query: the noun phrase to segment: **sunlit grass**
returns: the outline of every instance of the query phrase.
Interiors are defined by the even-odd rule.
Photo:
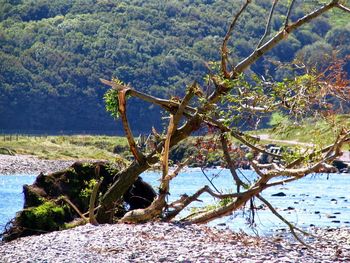
[[[63,136],[29,136],[7,135],[0,135],[0,148],[5,148],[13,150],[18,154],[26,154],[35,155],[41,158],[48,159],[103,159],[110,160],[115,158],[115,154],[113,152],[114,146],[119,145],[126,146],[127,143],[124,137],[110,136],[93,136],[85,135]]]

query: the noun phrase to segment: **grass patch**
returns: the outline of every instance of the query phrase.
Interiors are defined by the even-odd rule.
[[[114,147],[118,145],[123,147],[127,147],[127,142],[124,137],[110,136],[95,136],[85,135],[63,136],[30,136],[8,135],[0,135],[0,148],[5,148],[14,151],[18,154],[28,154],[37,156],[44,159],[102,159],[111,160],[115,158],[115,154],[113,152]]]
[[[284,127],[278,127],[274,129],[264,130],[264,134],[269,134],[270,138],[274,139],[283,140],[289,140],[307,143],[311,143],[322,147],[333,143],[341,131],[341,128],[344,127],[348,129],[350,128],[350,114],[345,114],[343,115],[339,115],[331,119],[326,120],[322,119],[317,120],[307,119],[300,125],[294,125],[291,123],[284,125]],[[349,149],[350,147],[348,144],[344,149]]]

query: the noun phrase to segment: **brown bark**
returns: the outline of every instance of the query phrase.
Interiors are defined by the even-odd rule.
[[[158,145],[156,150],[152,153],[142,158],[135,152],[138,161],[134,161],[128,168],[118,174],[118,178],[102,198],[100,207],[97,214],[97,218],[98,222],[103,223],[111,222],[113,217],[113,204],[120,199],[126,190],[128,189],[141,173],[148,169],[151,165],[156,163],[159,159],[155,153],[160,153],[164,145],[164,141]],[[220,99],[224,95],[230,90],[224,82],[222,83],[217,82],[215,91],[209,97],[207,101],[202,107],[194,108],[187,106],[183,109],[183,115],[189,119],[182,127],[175,130],[169,141],[169,147],[175,145],[182,140],[188,137],[195,131],[199,129],[202,123],[207,122],[210,118],[205,116]],[[229,73],[228,79],[234,79],[267,52],[273,48],[290,33],[301,26],[331,9],[337,7],[344,9],[338,2],[334,0],[284,28],[266,43],[257,49],[250,55],[236,66],[233,71]],[[201,223],[209,221],[220,216],[227,215],[232,211],[239,208],[248,200],[253,196],[259,194],[264,187],[262,185],[258,185],[253,189],[248,190],[244,196],[237,197],[237,199],[225,206],[209,212],[206,215],[191,219],[192,222]],[[158,105],[162,107],[166,110],[174,114],[180,108],[180,103],[160,99],[140,93],[132,89],[128,91],[131,96],[134,96]],[[264,152],[264,150],[250,143],[246,140],[237,132],[230,129],[224,131],[228,131],[235,137],[250,147]],[[223,45],[223,66],[226,67],[225,46],[225,42]],[[120,90],[120,86],[110,85]],[[108,81],[102,81],[109,85]]]

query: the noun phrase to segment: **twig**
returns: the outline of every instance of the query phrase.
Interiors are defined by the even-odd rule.
[[[235,182],[237,189],[238,194],[240,191],[240,186],[245,186],[244,182],[240,179],[236,171],[236,167],[237,168],[234,164],[229,153],[226,135],[223,133],[220,134],[220,139],[224,156],[230,171],[233,178]]]
[[[242,6],[238,13],[234,16],[232,21],[226,34],[223,41],[221,49],[221,70],[224,76],[224,77],[228,78],[229,77],[229,73],[227,71],[228,51],[227,44],[238,19],[243,12],[249,4],[252,1],[250,0],[246,0],[245,4]]]
[[[179,164],[178,165],[174,171],[170,174],[169,174],[164,178],[167,180],[171,180],[177,176],[181,169],[183,169],[183,167],[187,165],[193,158],[194,157],[190,157],[186,159],[186,160]]]
[[[274,47],[286,37],[286,35],[290,33],[311,20],[317,17],[331,9],[338,6],[337,1],[332,1],[327,4],[312,12],[306,15],[295,22],[289,25],[280,31],[272,38],[266,43],[260,47],[256,49],[247,57],[239,63],[235,67],[230,77],[234,77],[241,73],[251,65],[259,58]],[[216,94],[212,94],[211,97],[218,95]]]
[[[262,44],[268,34],[270,34],[270,30],[271,22],[275,7],[277,5],[278,1],[279,0],[274,0],[271,7],[268,19],[266,24],[265,31],[263,35],[258,43],[256,48],[259,48]]]
[[[293,225],[275,210],[273,206],[264,198],[260,195],[258,193],[257,198],[258,198],[270,209],[272,213],[276,216],[288,226],[292,234],[295,238],[297,240],[302,244],[307,247],[309,248],[313,248],[311,246],[307,244],[296,234],[295,230],[296,230],[307,236],[311,236],[311,234],[306,232],[303,230]]]
[[[220,192],[213,183],[212,180],[211,181],[205,172],[203,167],[200,167],[203,174],[208,181],[217,192],[220,193]]]
[[[339,3],[338,2],[337,7],[342,10],[350,13],[350,8],[343,5]]]
[[[85,222],[88,222],[88,218],[86,218],[75,205],[69,200],[67,196],[63,196],[59,199],[63,200],[69,204],[77,213]]]
[[[289,23],[289,19],[290,17],[291,11],[295,2],[295,0],[291,0],[291,2],[289,6],[285,20],[284,26],[285,28],[287,27]]]

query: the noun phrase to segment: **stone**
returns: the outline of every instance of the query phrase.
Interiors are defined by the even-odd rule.
[[[287,195],[283,192],[279,192],[274,194],[270,195],[272,196],[279,197],[284,197]]]

